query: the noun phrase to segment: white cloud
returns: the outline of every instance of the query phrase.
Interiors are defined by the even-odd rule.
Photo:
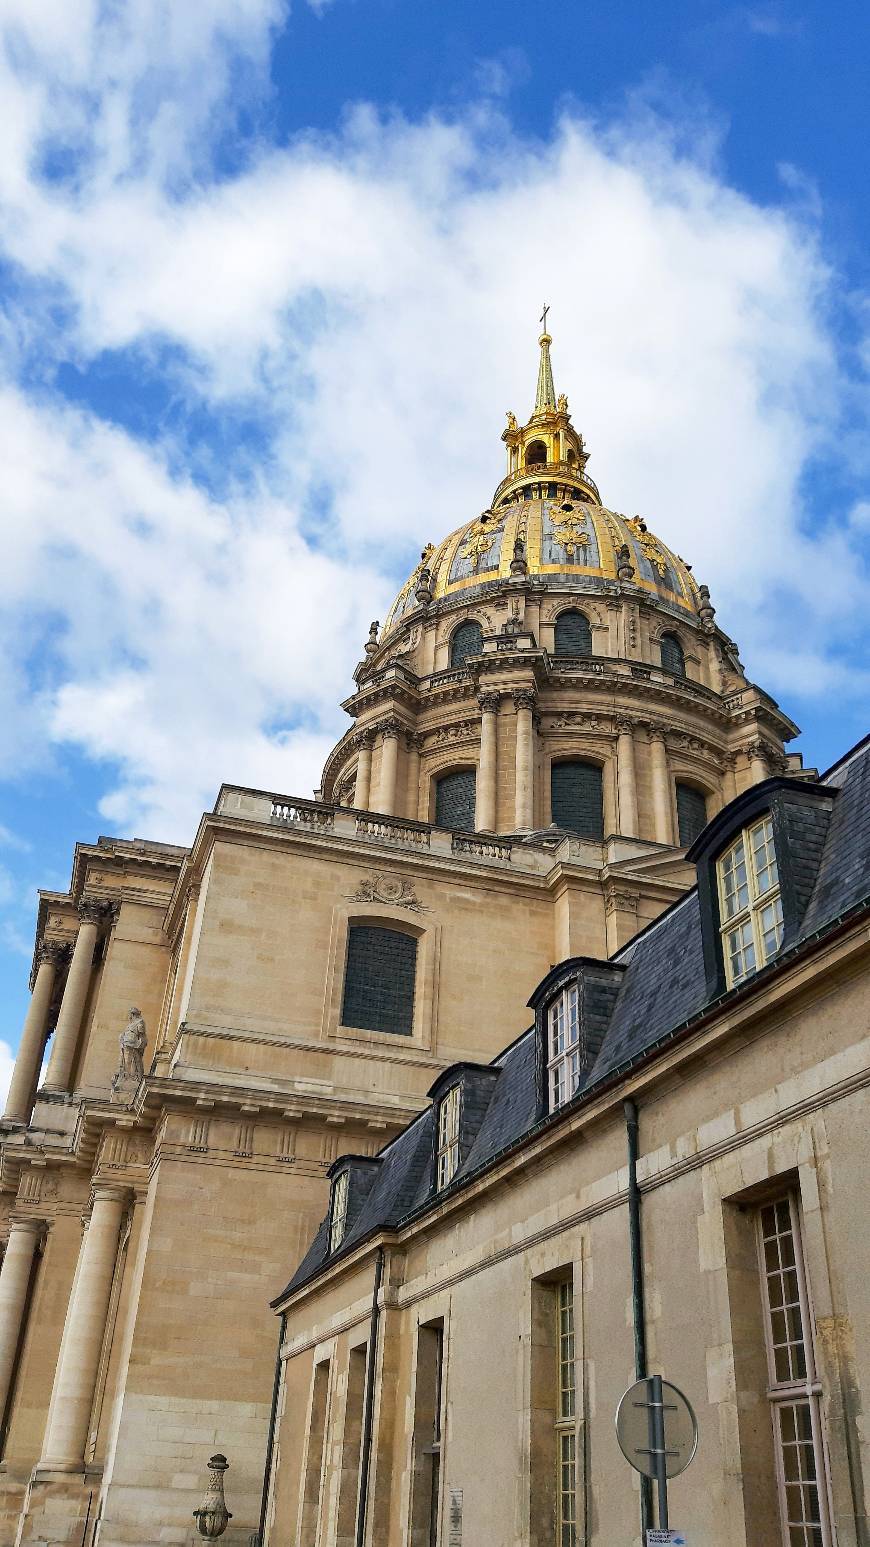
[[[550,301],[556,376],[587,439],[605,502],[636,512],[695,565],[757,678],[788,702],[798,666],[802,692],[866,692],[866,679],[842,669],[836,650],[853,646],[869,600],[866,567],[842,520],[803,488],[809,458],[834,444],[848,384],[832,338],[828,307],[836,284],[806,213],[758,207],[724,184],[708,149],[682,154],[665,124],[626,121],[605,131],[567,113],[546,143],[525,143],[485,101],[450,123],[433,116],[414,124],[358,107],[335,135],[245,146],[236,172],[210,173],[216,143],[234,126],[226,86],[243,67],[250,92],[282,12],[277,0],[105,8],[95,0],[69,36],[68,10],[0,1],[8,45],[3,88],[12,127],[0,155],[0,192],[8,252],[22,273],[28,322],[6,338],[9,377],[0,409],[6,540],[0,583],[0,707],[10,727],[7,771],[69,742],[106,767],[105,815],[119,827],[184,839],[221,778],[307,791],[316,780],[369,618],[386,605],[389,571],[487,504],[502,471],[499,437],[506,408],[527,413],[534,385],[536,320],[542,299]],[[20,383],[25,367],[49,383],[54,362],[72,359],[83,369],[110,349],[149,381],[162,371],[185,410],[219,416],[236,460],[205,488],[183,469],[191,448],[156,425],[148,442]],[[58,123],[74,153],[69,174],[50,182],[38,176],[39,154],[59,153]],[[260,421],[257,469],[235,429],[242,418]]]

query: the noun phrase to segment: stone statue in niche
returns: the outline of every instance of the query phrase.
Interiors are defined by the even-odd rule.
[[[143,1016],[137,1007],[131,1007],[128,1020],[119,1037],[120,1057],[120,1067],[112,1081],[112,1100],[130,1099],[144,1076],[143,1055],[147,1040],[147,1035]]]

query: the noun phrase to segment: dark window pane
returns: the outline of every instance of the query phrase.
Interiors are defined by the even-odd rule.
[[[367,925],[354,925],[349,930],[342,1014],[342,1025],[361,1029],[370,1029],[407,1036],[412,1034],[417,943],[414,937],[401,932]]]
[[[590,624],[583,613],[574,609],[559,614],[556,620],[554,632],[554,646],[556,656],[587,656],[592,654],[592,636]]]
[[[676,784],[676,797],[679,831],[679,844],[687,848],[699,835],[707,823],[707,811],[705,797],[701,792],[690,786],[680,783]]]
[[[435,824],[447,828],[473,830],[475,819],[475,786],[476,778],[474,770],[460,770],[441,777],[436,784]]]
[[[678,639],[674,635],[664,634],[661,640],[661,655],[662,665],[665,670],[676,676],[685,676],[685,666],[683,649]]]
[[[552,820],[556,825],[590,838],[600,840],[603,835],[602,773],[599,766],[581,762],[568,762],[551,765],[551,798]]]
[[[478,623],[471,620],[460,625],[456,630],[451,639],[450,659],[451,668],[463,665],[467,658],[481,653],[482,645],[482,626]]]

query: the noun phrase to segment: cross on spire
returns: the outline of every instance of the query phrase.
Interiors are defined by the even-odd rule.
[[[547,315],[550,308],[548,304],[544,304],[543,309],[542,316],[540,320],[543,332],[546,333],[547,329]]]
[[[541,352],[536,396],[535,413],[557,407],[549,352],[550,336],[546,330],[546,323],[549,306],[544,304],[541,322],[544,330],[539,340]]]

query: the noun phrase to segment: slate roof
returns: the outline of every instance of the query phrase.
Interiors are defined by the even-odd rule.
[[[601,1049],[578,1095],[556,1113],[541,1117],[536,1031],[533,1026],[492,1061],[499,1072],[483,1121],[470,1150],[449,1188],[451,1195],[495,1159],[545,1125],[556,1122],[582,1102],[592,1088],[613,1077],[710,1007],[702,947],[701,906],[697,889],[693,889],[613,956],[625,970]],[[818,855],[815,879],[797,937],[782,953],[785,958],[858,906],[870,903],[870,736],[818,781],[838,792]],[[433,1191],[434,1109],[430,1106],[380,1152],[381,1165],[367,1198],[349,1227],[337,1257],[343,1256],[372,1234],[398,1227],[445,1195]],[[328,1226],[324,1220],[313,1243],[283,1294],[273,1304],[317,1275],[327,1262]],[[752,977],[726,995],[731,1000],[752,988]]]

